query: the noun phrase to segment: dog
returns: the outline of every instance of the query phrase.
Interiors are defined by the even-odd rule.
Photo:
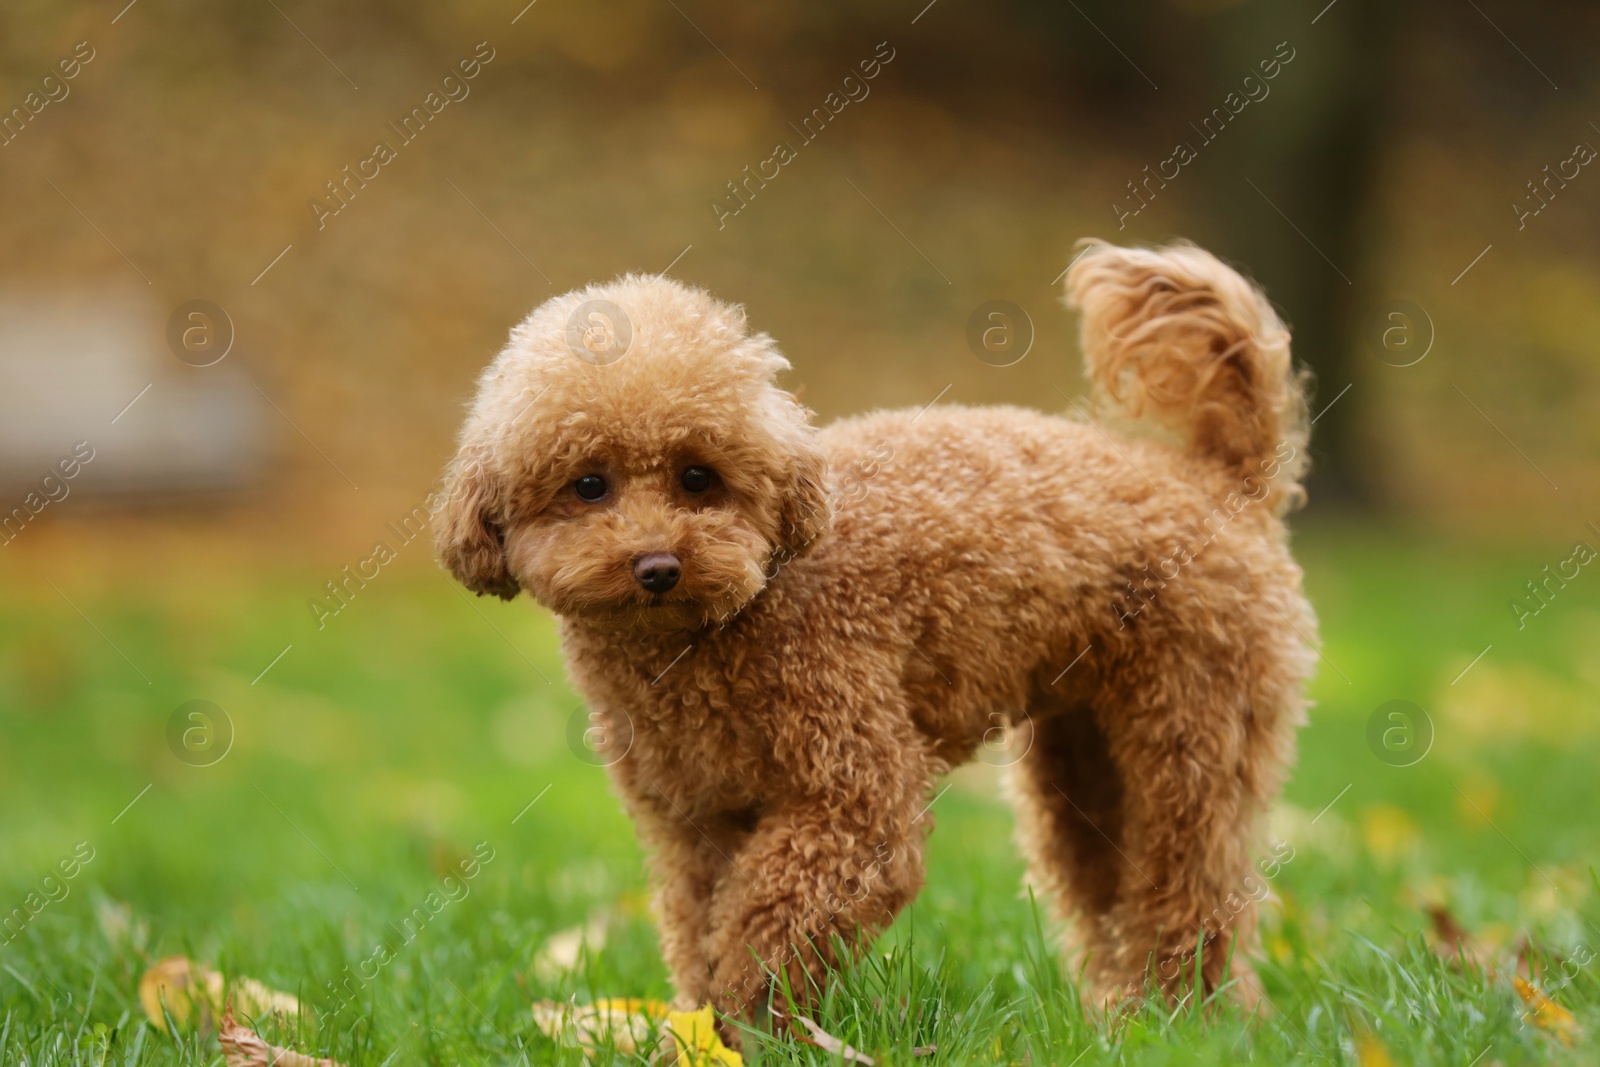
[[[1263,818],[1292,761],[1317,625],[1288,546],[1284,514],[1302,500],[1307,440],[1305,376],[1292,366],[1288,332],[1261,291],[1214,256],[1188,243],[1139,250],[1089,241],[1065,280],[1066,303],[1082,312],[1082,347],[1096,407],[1062,417],[1016,407],[939,406],[850,417],[818,431],[800,401],[774,381],[790,365],[767,334],[750,330],[744,311],[666,277],[633,275],[548,300],[521,323],[481,378],[433,516],[440,561],[470,590],[509,599],[524,590],[558,616],[569,675],[601,730],[628,743],[609,769],[649,855],[663,954],[680,1000],[751,1020],[765,1014],[778,987],[805,1003],[920,891],[933,783],[1009,725],[1005,760],[1031,880],[1075,933],[1087,995],[1107,1002],[1230,985],[1249,1004],[1260,994],[1249,965],[1255,912],[1234,905],[1250,887]]]

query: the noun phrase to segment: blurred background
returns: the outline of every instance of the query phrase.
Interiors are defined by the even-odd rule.
[[[1057,404],[1052,385],[1077,393],[1074,329],[1054,284],[1082,235],[1134,242],[1190,237],[1259,278],[1294,325],[1299,356],[1317,372],[1319,408],[1352,387],[1317,425],[1318,486],[1308,515],[1348,507],[1466,526],[1515,526],[1560,516],[1594,483],[1597,330],[1596,203],[1573,149],[1598,138],[1590,48],[1600,15],[1587,5],[1331,4],[1191,0],[1155,4],[837,5],[605,2],[383,4],[208,6],[140,1],[120,13],[98,4],[8,4],[0,50],[9,119],[1,152],[6,476],[18,482],[92,430],[108,441],[101,489],[235,490],[193,503],[212,518],[316,519],[273,543],[298,551],[415,502],[437,474],[473,379],[514,322],[547,296],[625,271],[666,269],[747,306],[796,363],[793,381],[823,420],[883,405],[925,404],[950,383],[949,400]],[[1020,304],[1038,334],[1026,359],[1002,369],[973,358],[964,338],[968,316],[990,298]],[[232,321],[233,350],[211,367],[186,366],[168,351],[168,317],[193,299],[220,305]],[[1404,322],[1421,363],[1372,350],[1395,299],[1421,311]],[[159,478],[118,465],[164,433],[163,464],[216,471]],[[399,124],[432,93],[446,105],[408,143]],[[180,429],[222,408],[231,414],[191,442]],[[147,382],[156,385],[111,431],[99,430]],[[359,171],[379,140],[393,143],[394,160]],[[93,56],[68,80],[56,68],[78,48]],[[460,79],[480,42],[492,60]],[[466,96],[452,101],[441,83],[454,70]],[[52,102],[42,80],[53,72],[68,95]],[[781,170],[770,162],[780,142],[796,154]],[[857,65],[891,55],[868,80]]]
[[[744,305],[795,364],[787,380],[823,421],[882,406],[1010,402],[1059,411],[1084,388],[1059,280],[1084,235],[1125,243],[1191,238],[1252,274],[1282,310],[1316,379],[1311,504],[1293,520],[1329,644],[1290,808],[1314,814],[1347,783],[1361,783],[1321,825],[1349,829],[1337,862],[1297,867],[1302,893],[1379,884],[1420,929],[1417,895],[1451,895],[1465,922],[1572,930],[1594,848],[1600,582],[1572,561],[1600,540],[1600,177],[1587,168],[1600,145],[1599,8],[1578,2],[1269,0],[732,3],[727,0],[352,0],[11,2],[0,9],[0,848],[15,897],[79,837],[101,846],[87,877],[100,904],[62,904],[4,952],[32,951],[38,969],[127,909],[156,923],[136,952],[83,947],[81,959],[133,961],[169,949],[242,958],[285,983],[329,973],[393,907],[478,836],[524,841],[525,857],[498,866],[503,902],[532,940],[640,887],[639,854],[574,723],[548,616],[530,603],[470,602],[438,574],[415,510],[435,483],[477,375],[521,317],[549,296],[626,271],[666,271]],[[1020,869],[1003,843],[1007,818],[984,778],[949,801],[952,839],[997,851],[979,889],[932,888],[976,910],[1013,908]],[[1368,744],[1368,718],[1394,698],[1426,710],[1429,747],[1409,764]],[[999,350],[969,342],[973,317],[992,300],[1011,306]],[[288,915],[325,914],[326,934],[274,949]],[[192,699],[219,709],[192,743],[173,717]],[[652,961],[647,924],[635,908],[637,955]],[[514,826],[507,820],[547,783],[551,794]],[[935,865],[965,885],[954,845]]]

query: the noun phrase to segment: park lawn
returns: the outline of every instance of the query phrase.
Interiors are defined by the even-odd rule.
[[[48,551],[9,569],[0,622],[0,916],[46,893],[45,878],[76,856],[76,874],[0,953],[0,1063],[220,1064],[216,1041],[185,1026],[175,1039],[145,1023],[136,988],[147,963],[175,953],[298,995],[319,1013],[298,1030],[267,1022],[271,1039],[347,1063],[583,1063],[535,1028],[531,1001],[670,995],[648,915],[640,851],[600,768],[581,758],[582,707],[564,683],[551,619],[529,603],[465,599],[417,551],[392,564],[319,629],[307,603],[334,573],[220,556],[135,570],[52,570]],[[1047,916],[1027,898],[996,773],[982,765],[956,774],[938,799],[924,895],[829,994],[818,1022],[883,1063],[1179,1064],[1224,1062],[1453,1064],[1590,1063],[1600,1022],[1600,888],[1595,879],[1600,800],[1593,769],[1600,754],[1600,580],[1583,572],[1522,628],[1508,602],[1567,546],[1482,547],[1360,527],[1312,528],[1297,540],[1326,641],[1313,712],[1274,832],[1292,849],[1263,904],[1261,976],[1276,1011],[1252,1021],[1231,1007],[1146,1008],[1109,1028],[1082,1013]],[[210,767],[180,762],[167,742],[173,710],[190,700],[214,701],[233,723],[232,747]],[[1391,699],[1423,707],[1433,722],[1432,746],[1418,763],[1394,767],[1368,747],[1368,718]],[[1541,1026],[1527,1024],[1506,963],[1525,936],[1554,1003]],[[1444,908],[1489,970],[1442,959],[1428,907]],[[566,967],[548,957],[552,937],[588,924],[605,931],[605,945]],[[748,1062],[837,1063],[816,1047],[751,1037]],[[473,859],[477,866],[424,925],[407,918]],[[382,940],[397,946],[386,962],[372,956]]]

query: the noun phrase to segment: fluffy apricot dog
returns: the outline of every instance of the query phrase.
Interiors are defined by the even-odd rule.
[[[940,407],[869,414],[813,429],[808,411],[773,379],[790,366],[769,336],[749,330],[743,310],[665,277],[633,276],[550,299],[520,324],[482,378],[434,519],[440,558],[468,589],[509,599],[523,589],[559,616],[568,670],[616,752],[610,770],[651,856],[664,954],[681,1001],[753,1017],[781,978],[798,998],[814,997],[830,968],[884,927],[920,891],[933,782],[1010,724],[1011,785],[1033,881],[1077,931],[1093,996],[1178,992],[1199,966],[1207,992],[1234,979],[1248,1001],[1256,995],[1250,970],[1252,849],[1293,754],[1316,628],[1281,516],[1300,497],[1307,431],[1301,376],[1291,367],[1288,334],[1262,293],[1218,259],[1187,243],[1147,251],[1091,243],[1066,278],[1066,302],[1082,311],[1082,345],[1102,415],[1124,424],[1144,415],[1153,433],[1114,431],[1083,407],[1070,419],[1013,407]]]

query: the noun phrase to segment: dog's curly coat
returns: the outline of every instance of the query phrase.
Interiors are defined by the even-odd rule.
[[[1250,910],[1236,908],[1263,813],[1291,761],[1316,630],[1280,516],[1299,498],[1307,431],[1301,378],[1291,367],[1288,334],[1262,294],[1222,262],[1190,244],[1140,251],[1091,242],[1066,279],[1067,303],[1081,309],[1087,370],[1109,413],[1149,417],[1165,440],[1110,435],[1093,422],[1004,407],[879,412],[813,430],[806,410],[772,379],[789,365],[766,334],[749,332],[742,310],[664,277],[634,276],[551,299],[520,324],[482,379],[434,521],[442,560],[469,589],[509,598],[523,588],[559,616],[572,679],[608,730],[633,739],[611,771],[652,858],[664,954],[681,1000],[751,1015],[779,973],[805,998],[841,951],[882,928],[920,889],[931,782],[972,755],[1002,714],[1016,730],[1012,790],[1033,879],[1077,925],[1093,990],[1104,996],[1180,987],[1199,944],[1207,990],[1235,977],[1248,999]],[[634,334],[622,358],[602,363],[571,347],[568,317],[594,299],[623,308]],[[678,564],[676,585],[641,567],[643,558]]]

